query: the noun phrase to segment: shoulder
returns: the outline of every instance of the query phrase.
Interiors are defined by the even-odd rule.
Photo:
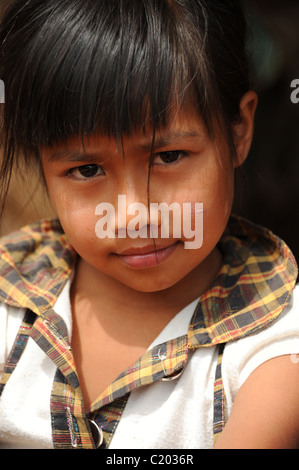
[[[38,314],[42,311],[52,308],[65,283],[69,279],[75,263],[76,255],[66,236],[63,231],[58,219],[46,219],[27,226],[7,235],[0,240],[0,301],[14,307],[28,308]]]
[[[284,449],[299,448],[299,396],[298,392],[299,382],[299,363],[294,362],[291,355],[283,355],[268,360],[255,369],[246,380],[237,393],[231,412],[223,432],[218,441],[216,447],[221,448]]]
[[[0,238],[0,255],[7,254],[12,257],[15,256],[18,260],[17,253],[24,253],[29,255],[42,246],[51,245],[58,243],[65,245],[67,244],[67,240],[60,223],[58,219],[44,219],[28,225],[27,225]],[[21,254],[18,258],[21,259]]]
[[[254,335],[234,342],[226,346],[223,361],[223,378],[226,395],[227,413],[228,421],[222,436],[217,447],[267,448],[290,448],[299,446],[299,397],[298,393],[299,381],[299,285],[293,291],[291,302],[281,315],[270,326]]]
[[[278,318],[265,328],[252,335],[227,344],[225,350],[223,361],[223,372],[226,378],[227,386],[235,393],[255,369],[263,363],[273,358],[288,354],[296,357],[297,353],[299,363],[299,285],[295,285],[289,304],[280,315]]]
[[[49,264],[55,264],[56,259],[60,259],[62,254],[66,255],[67,252],[73,252],[64,233],[58,219],[45,219],[23,227],[0,238],[0,274],[7,268],[9,263],[13,268],[23,271],[30,265],[35,264],[37,259],[47,256],[49,259]]]

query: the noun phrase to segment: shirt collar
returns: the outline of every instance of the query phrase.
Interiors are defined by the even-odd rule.
[[[271,324],[281,313],[289,303],[296,282],[298,271],[297,265],[294,257],[287,245],[270,231],[260,226],[253,224],[242,218],[232,216],[218,246],[223,253],[224,261],[223,266],[210,289],[201,297],[189,326],[189,344],[191,348],[204,347],[227,342],[253,334]]]
[[[0,301],[12,306],[22,308],[28,308],[38,315],[42,315],[53,308],[59,295],[72,274],[76,259],[76,254],[67,239],[57,219],[46,219],[25,227],[2,238],[0,248]]]

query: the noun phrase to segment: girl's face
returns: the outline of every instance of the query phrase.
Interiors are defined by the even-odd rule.
[[[42,151],[42,164],[49,192],[66,235],[79,256],[94,269],[115,279],[137,291],[152,292],[168,288],[175,285],[212,255],[228,221],[233,199],[234,163],[227,145],[221,138],[210,140],[201,119],[191,114],[176,113],[167,129],[156,133],[150,177],[148,186],[149,161],[152,149],[152,133],[141,132],[124,138],[120,146],[113,138],[94,136],[85,141],[83,147],[81,139],[73,138],[64,144]],[[194,249],[186,249],[185,242],[191,240],[186,238],[183,228],[179,237],[173,231],[170,217],[168,238],[162,237],[160,231],[158,238],[151,238],[149,229],[146,238],[134,238],[127,232],[118,233],[118,229],[125,228],[140,212],[127,213],[128,207],[133,203],[140,203],[147,209],[150,203],[164,203],[169,207],[173,202],[179,205],[183,221],[183,203],[191,203],[192,224],[194,229],[196,203],[203,203],[202,247]],[[96,215],[96,208],[103,203],[112,204],[108,208],[115,224],[115,238],[100,238],[95,229],[102,216]],[[119,207],[119,195],[123,196],[122,207]],[[148,217],[144,223],[148,227],[150,222]],[[108,211],[101,214],[107,219]]]

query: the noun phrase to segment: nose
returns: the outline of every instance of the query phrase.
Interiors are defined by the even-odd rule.
[[[117,196],[117,205],[115,208],[115,225],[116,233],[120,239],[128,236],[131,238],[147,238],[150,222],[148,192],[148,179],[140,176],[136,171],[135,175],[129,175],[123,182],[121,189]]]

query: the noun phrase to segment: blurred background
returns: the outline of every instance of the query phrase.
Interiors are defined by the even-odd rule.
[[[237,196],[238,213],[259,224],[266,226],[287,242],[298,261],[299,259],[299,105],[291,103],[291,82],[299,77],[299,0],[245,0],[245,6],[247,10],[252,31],[252,39],[250,45],[250,52],[254,72],[255,88],[259,95],[259,104],[256,117],[255,135],[251,151],[243,170],[241,180],[241,196]],[[26,169],[18,176],[14,173],[0,228],[0,234],[5,234],[26,224],[42,218],[56,216],[39,177]],[[0,9],[6,6],[9,0],[0,0]]]
[[[299,104],[292,104],[290,97],[292,92],[291,83],[294,79],[299,79],[299,0],[246,0],[247,9],[251,21],[253,38],[251,48],[253,67],[255,72],[256,90],[259,96],[259,103],[256,116],[255,127],[255,135],[251,151],[243,169],[244,173],[243,179],[244,183],[242,204],[238,212],[253,221],[268,227],[281,238],[285,240],[292,250],[298,262],[299,258]]]

